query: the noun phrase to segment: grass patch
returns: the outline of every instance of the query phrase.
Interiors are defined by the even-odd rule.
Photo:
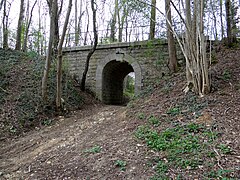
[[[150,116],[148,119],[148,122],[152,125],[156,127],[160,125],[160,120],[154,116]]]
[[[172,107],[174,108],[170,108],[167,112],[167,114],[172,115],[170,116],[175,116],[180,114],[181,112],[180,108],[178,107]]]
[[[205,174],[205,176],[207,176],[209,178],[219,179],[226,180],[233,180],[233,178],[228,178],[227,175],[232,172],[233,172],[232,170],[222,169],[218,170],[213,170],[208,173]]]
[[[89,149],[87,149],[83,152],[88,153],[99,153],[101,151],[101,147],[99,146],[95,146]]]
[[[209,129],[203,125],[192,123],[184,125],[177,125],[174,127],[166,129],[160,132],[155,129],[145,125],[139,126],[135,132],[135,136],[139,139],[144,140],[147,146],[155,151],[161,152],[165,155],[164,159],[159,159],[155,166],[156,176],[152,177],[152,179],[169,179],[167,173],[169,169],[194,170],[201,166],[203,166],[207,164],[206,158],[210,157],[215,159],[216,153],[210,150],[212,141],[216,138],[214,133]],[[231,152],[228,147],[224,145],[217,146],[223,153],[229,153]]]
[[[141,113],[143,112],[139,113],[138,113],[137,117],[139,118],[137,119],[144,120],[146,117],[145,113]]]
[[[126,169],[127,162],[122,160],[116,160],[115,162],[115,166],[120,168],[121,171],[125,171]]]
[[[220,144],[216,147],[224,154],[231,154],[232,151],[230,147],[224,144]]]
[[[222,74],[222,79],[226,81],[231,79],[232,76],[230,71],[228,69],[224,70],[224,72]]]

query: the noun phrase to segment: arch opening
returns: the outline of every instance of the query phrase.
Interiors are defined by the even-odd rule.
[[[124,98],[123,96],[125,102],[128,103],[135,95],[135,72],[130,72],[129,74],[125,76],[123,84],[123,94]]]
[[[127,75],[132,72],[134,72],[133,68],[128,62],[124,61],[119,61],[113,60],[109,62],[108,62],[103,69],[102,76],[102,102],[106,104],[121,105],[125,103],[126,103],[126,98],[124,98],[124,93],[123,95],[124,87],[124,80]]]
[[[142,82],[142,71],[141,67],[137,61],[129,55],[124,53],[123,54],[119,53],[113,53],[105,57],[105,59],[99,61],[97,66],[96,73],[96,97],[104,103],[107,104],[118,104],[123,105],[124,101],[123,96],[124,85],[123,85],[125,77],[130,73],[134,73],[134,95],[138,95],[141,91],[143,85]]]

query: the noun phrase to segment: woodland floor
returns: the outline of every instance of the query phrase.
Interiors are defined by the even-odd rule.
[[[126,107],[120,106],[109,106],[96,103],[78,111],[72,112],[69,117],[58,116],[53,124],[43,128],[37,127],[19,137],[11,137],[0,141],[0,179],[96,179],[177,179],[240,179],[240,58],[240,49],[230,50],[221,49],[214,58],[216,62],[211,68],[211,72],[213,88],[211,93],[202,98],[198,98],[191,94],[185,95],[182,91],[185,81],[184,73],[175,74],[171,79],[164,79],[150,91],[134,101],[129,103]],[[150,126],[160,133],[170,128],[183,126],[190,123],[202,124],[212,132],[216,132],[216,136],[209,146],[209,152],[215,155],[201,157],[202,163],[191,168],[191,164],[183,167],[170,164],[167,170],[163,171],[167,178],[163,178],[157,175],[165,166],[160,166],[156,164],[158,158],[168,164],[169,160],[166,153],[149,147],[145,141],[136,137],[136,130],[141,126]],[[149,122],[150,117],[157,117],[157,121]]]

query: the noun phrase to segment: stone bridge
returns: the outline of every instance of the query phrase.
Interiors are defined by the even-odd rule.
[[[169,71],[167,66],[168,58],[167,41],[154,40],[156,41],[146,41],[127,43],[105,44],[101,44],[97,46],[97,49],[91,58],[86,81],[86,88],[95,94],[95,96],[104,103],[109,104],[119,104],[123,103],[123,85],[124,79],[129,73],[134,72],[135,74],[135,95],[140,93],[149,86],[153,84]],[[86,58],[91,46],[83,46],[81,47],[71,47],[63,49],[63,54],[64,60],[68,62],[70,73],[80,80],[85,66]]]

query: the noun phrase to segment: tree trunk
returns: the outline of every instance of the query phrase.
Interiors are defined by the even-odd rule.
[[[186,23],[185,38],[185,42],[184,44],[185,48],[184,46],[186,57],[185,56],[186,60],[186,72],[187,84],[188,82],[187,86],[191,86],[191,84],[193,84],[192,70],[191,68],[192,66],[190,63],[190,52],[191,34],[190,36],[192,24],[191,22],[192,20],[191,15],[191,11],[190,0],[186,0],[185,2],[186,8]]]
[[[156,0],[152,0],[151,5],[151,10],[150,25],[150,31],[149,38],[150,40],[154,39],[155,35],[156,18]]]
[[[20,12],[19,17],[17,30],[16,43],[15,50],[21,50],[21,44],[22,28],[24,16],[24,0],[21,0],[20,7]]]
[[[210,3],[213,17],[213,21],[214,29],[213,27],[214,31],[214,39],[217,40],[218,40],[218,33],[217,24],[217,20],[216,13],[215,15],[217,8],[216,10],[216,6],[214,2],[212,1],[214,0],[211,0]]]
[[[166,19],[167,29],[168,45],[169,61],[169,67],[171,72],[176,72],[177,70],[177,63],[176,52],[175,41],[173,36],[172,23],[171,13],[170,0],[166,0],[165,3]]]
[[[55,25],[54,38],[53,44],[54,54],[54,58],[56,58],[58,52],[57,51],[58,46],[59,42],[59,24],[58,20],[59,20],[60,13],[58,13],[58,7],[57,5],[55,12],[54,10],[55,16],[54,14],[55,22],[54,20]]]
[[[8,34],[9,36],[8,27],[8,20],[7,5],[7,0],[4,0],[3,3],[3,17],[2,21],[3,27],[3,48],[6,49],[8,48]]]
[[[210,82],[208,72],[208,63],[206,53],[206,43],[203,31],[204,26],[203,25],[203,10],[204,4],[203,0],[194,0],[194,9],[192,21],[191,20],[191,13],[190,0],[187,0],[186,3],[186,31],[185,50],[186,58],[187,82],[187,86],[184,91],[186,92],[190,90],[192,90],[201,96],[210,92]]]
[[[23,51],[26,52],[27,50],[27,46],[28,38],[29,30],[32,19],[33,11],[35,6],[37,2],[37,0],[35,0],[35,1],[31,9],[30,16],[31,17],[27,17],[26,25],[25,34],[24,42],[23,47]],[[40,41],[37,42],[40,44]],[[39,54],[39,49],[38,52]],[[29,7],[29,4],[28,5]]]
[[[78,29],[79,31],[78,26],[78,5],[77,7],[78,2],[77,4],[78,0],[75,0],[75,46],[77,46],[79,42],[79,33]]]
[[[82,36],[81,25],[82,27],[82,18],[85,12],[82,10],[82,0],[80,2],[80,8],[79,6],[80,12],[80,16],[78,18],[77,30],[79,35],[78,38],[79,38],[78,41],[79,46],[81,44]]]
[[[53,47],[54,39],[56,24],[56,18],[57,4],[58,6],[57,0],[53,0],[52,2],[52,6],[50,12],[50,30],[48,46],[48,50],[46,59],[45,63],[44,74],[42,80],[42,98],[45,103],[47,100],[47,82],[50,68],[53,52]]]
[[[56,107],[58,111],[59,111],[62,106],[61,100],[62,96],[62,48],[63,44],[67,29],[67,27],[69,20],[70,15],[72,6],[72,0],[69,0],[69,3],[67,12],[63,29],[61,38],[58,45],[58,53],[57,70],[57,80],[56,97]]]
[[[88,72],[90,59],[94,52],[95,52],[98,42],[98,34],[96,24],[96,8],[94,7],[95,3],[95,1],[93,0],[91,0],[91,7],[93,14],[93,23],[94,39],[94,43],[92,48],[88,54],[87,57],[84,71],[82,77],[81,81],[80,88],[84,92],[86,87],[85,87],[87,72]]]
[[[86,31],[84,39],[83,45],[87,45],[87,38],[89,31],[89,20],[90,22],[89,17],[88,7],[86,7],[87,19],[87,24]]]
[[[126,21],[128,14],[128,10],[126,6],[124,4],[123,9],[122,18],[120,15],[120,9],[118,9],[118,30],[119,28],[118,41],[121,42],[122,42],[123,37],[123,33],[124,23],[128,21]],[[126,30],[127,28],[127,22],[126,24]]]
[[[117,14],[118,10],[118,0],[115,0],[114,13],[112,18],[110,22],[110,40],[111,42],[115,42],[116,40],[115,34],[117,33],[115,33],[116,29]]]
[[[227,31],[227,45],[230,46],[231,46],[231,45],[233,42],[232,25],[232,18],[233,18],[231,14],[231,2],[230,0],[226,0],[225,5],[226,15]]]
[[[232,46],[235,43],[237,43],[237,36],[236,38],[237,30],[237,23],[239,20],[237,11],[238,7],[239,6],[237,6],[235,1],[226,0],[226,10],[227,26],[227,32],[229,31],[228,40],[228,46]],[[229,30],[228,29],[229,27]]]
[[[220,6],[219,4],[220,8],[220,16],[221,30],[221,39],[225,38],[224,37],[224,31],[223,18],[223,0],[220,0]]]

